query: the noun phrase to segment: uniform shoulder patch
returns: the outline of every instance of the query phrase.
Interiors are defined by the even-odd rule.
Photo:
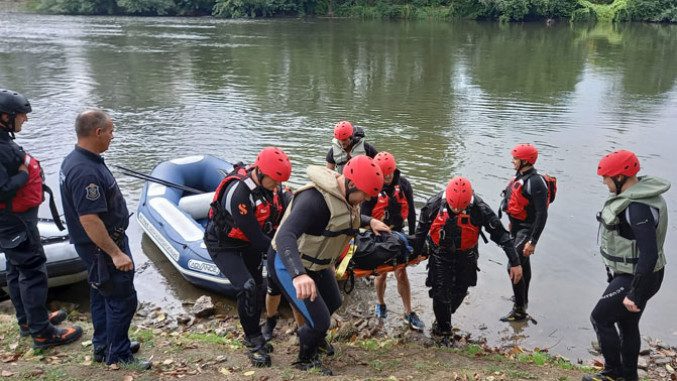
[[[238,205],[239,213],[242,215],[247,215],[248,211],[247,205],[243,203],[241,203]]]
[[[91,183],[85,187],[86,191],[86,198],[91,201],[99,200],[100,196],[100,189],[98,185],[93,183]]]

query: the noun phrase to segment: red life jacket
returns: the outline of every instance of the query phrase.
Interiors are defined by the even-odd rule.
[[[479,237],[481,232],[481,227],[473,224],[469,214],[467,209],[455,216],[455,224],[460,232],[460,246],[456,246],[456,251],[466,251],[477,247]],[[456,229],[446,229],[450,215],[445,202],[440,209],[436,217],[432,223],[428,234],[433,244],[438,248],[440,247],[440,242],[444,240],[444,234],[455,234]],[[455,238],[454,242],[458,242]],[[442,198],[444,201],[444,194]],[[471,203],[470,208],[473,204]]]
[[[261,195],[259,188],[249,176],[246,167],[236,167],[235,170],[221,181],[215,192],[209,213],[209,219],[214,221],[220,233],[230,238],[249,242],[249,240],[243,232],[235,225],[229,205],[221,205],[220,201],[229,184],[235,181],[240,181],[247,186],[252,195],[254,212],[259,225],[264,234],[270,235],[278,226],[284,208],[280,194],[277,190],[273,193],[273,198],[272,202]]]
[[[372,210],[372,217],[382,221],[388,220],[390,219],[387,213],[388,207],[391,201],[400,204],[400,214],[403,221],[407,219],[409,211],[409,205],[403,191],[399,185],[395,185],[393,195],[394,201],[390,197],[385,191],[381,191]]]
[[[40,205],[44,200],[43,188],[44,176],[42,169],[38,160],[26,153],[23,164],[28,168],[28,180],[16,193],[11,202],[11,211],[15,213],[22,213],[27,211]],[[0,201],[0,210],[6,208],[6,203]]]
[[[525,221],[527,218],[527,208],[531,200],[524,195],[530,193],[529,187],[524,184],[528,181],[532,174],[523,177],[518,180],[514,177],[503,192],[504,199],[500,208],[507,213],[510,217],[519,221]],[[545,184],[547,189],[548,199],[547,206],[554,201],[557,189],[557,179],[553,176],[536,174]]]

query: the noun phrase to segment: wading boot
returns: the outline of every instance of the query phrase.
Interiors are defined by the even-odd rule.
[[[261,335],[250,338],[245,338],[244,342],[247,349],[247,355],[251,362],[254,367],[271,367],[271,359],[269,355],[269,351],[267,348],[267,344],[269,345]],[[271,347],[270,347],[272,352],[272,345]]]
[[[507,315],[500,318],[500,321],[505,322],[516,322],[523,321],[527,320],[527,319],[529,315],[528,315],[523,307],[514,306],[510,313]]]
[[[334,348],[330,342],[325,338],[321,340],[319,344],[318,351],[319,354],[323,354],[330,357],[334,356],[335,352]]]
[[[450,327],[448,330],[440,328],[436,321],[434,322],[431,329],[431,336],[436,345],[449,348],[453,347],[454,341],[453,332]]]
[[[49,313],[48,318],[50,324],[54,325],[58,325],[63,322],[67,318],[68,314],[65,310],[61,309]],[[26,337],[30,336],[30,332],[28,324],[20,324],[20,337]]]
[[[605,370],[601,372],[593,375],[586,375],[582,377],[582,381],[626,381],[623,377],[616,375],[616,373],[609,370]]]
[[[266,341],[269,341],[273,338],[274,334],[274,330],[277,324],[279,318],[279,314],[274,315],[274,316],[266,318],[266,320],[262,326],[261,329],[263,337]]]
[[[318,355],[318,351],[306,345],[301,344],[297,361],[293,363],[293,366],[299,370],[308,371],[312,370],[322,375],[330,376],[334,374],[330,369],[324,366]]]
[[[45,349],[56,346],[68,344],[80,338],[83,332],[82,328],[78,326],[74,326],[66,328],[62,328],[50,326],[41,333],[33,337],[33,349]]]

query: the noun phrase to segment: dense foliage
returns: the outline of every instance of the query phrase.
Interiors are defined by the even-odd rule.
[[[677,0],[169,0],[168,0],[39,0],[38,10],[53,13],[78,14],[180,15],[212,15],[220,17],[247,18],[286,16],[330,16],[387,19],[444,19],[463,18],[483,20],[518,21],[527,21],[549,19],[566,19],[576,21],[628,21],[677,22]]]

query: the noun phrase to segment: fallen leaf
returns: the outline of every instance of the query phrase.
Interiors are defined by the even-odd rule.
[[[255,371],[248,371],[242,374],[245,376],[251,376],[255,374]]]
[[[119,370],[120,368],[118,364],[116,363],[112,363],[114,364],[109,365],[109,369],[112,370]]]
[[[163,365],[170,365],[175,361],[172,359],[167,359],[163,361]]]
[[[90,340],[86,340],[88,341],[84,341],[81,343],[82,347],[88,347],[92,345],[92,341]]]
[[[675,371],[673,367],[669,364],[666,364],[665,367],[668,372],[673,373]]]
[[[19,342],[15,342],[15,343],[10,344],[9,348],[11,349],[9,350],[15,351],[19,344]]]
[[[123,377],[123,381],[133,381],[134,379],[132,375],[127,375]]]
[[[0,376],[5,377],[10,377],[14,375],[14,373],[6,370],[2,370],[2,373],[1,371]]]
[[[231,371],[229,369],[225,368],[220,368],[219,371],[221,374],[226,375],[230,375],[231,373]]]

